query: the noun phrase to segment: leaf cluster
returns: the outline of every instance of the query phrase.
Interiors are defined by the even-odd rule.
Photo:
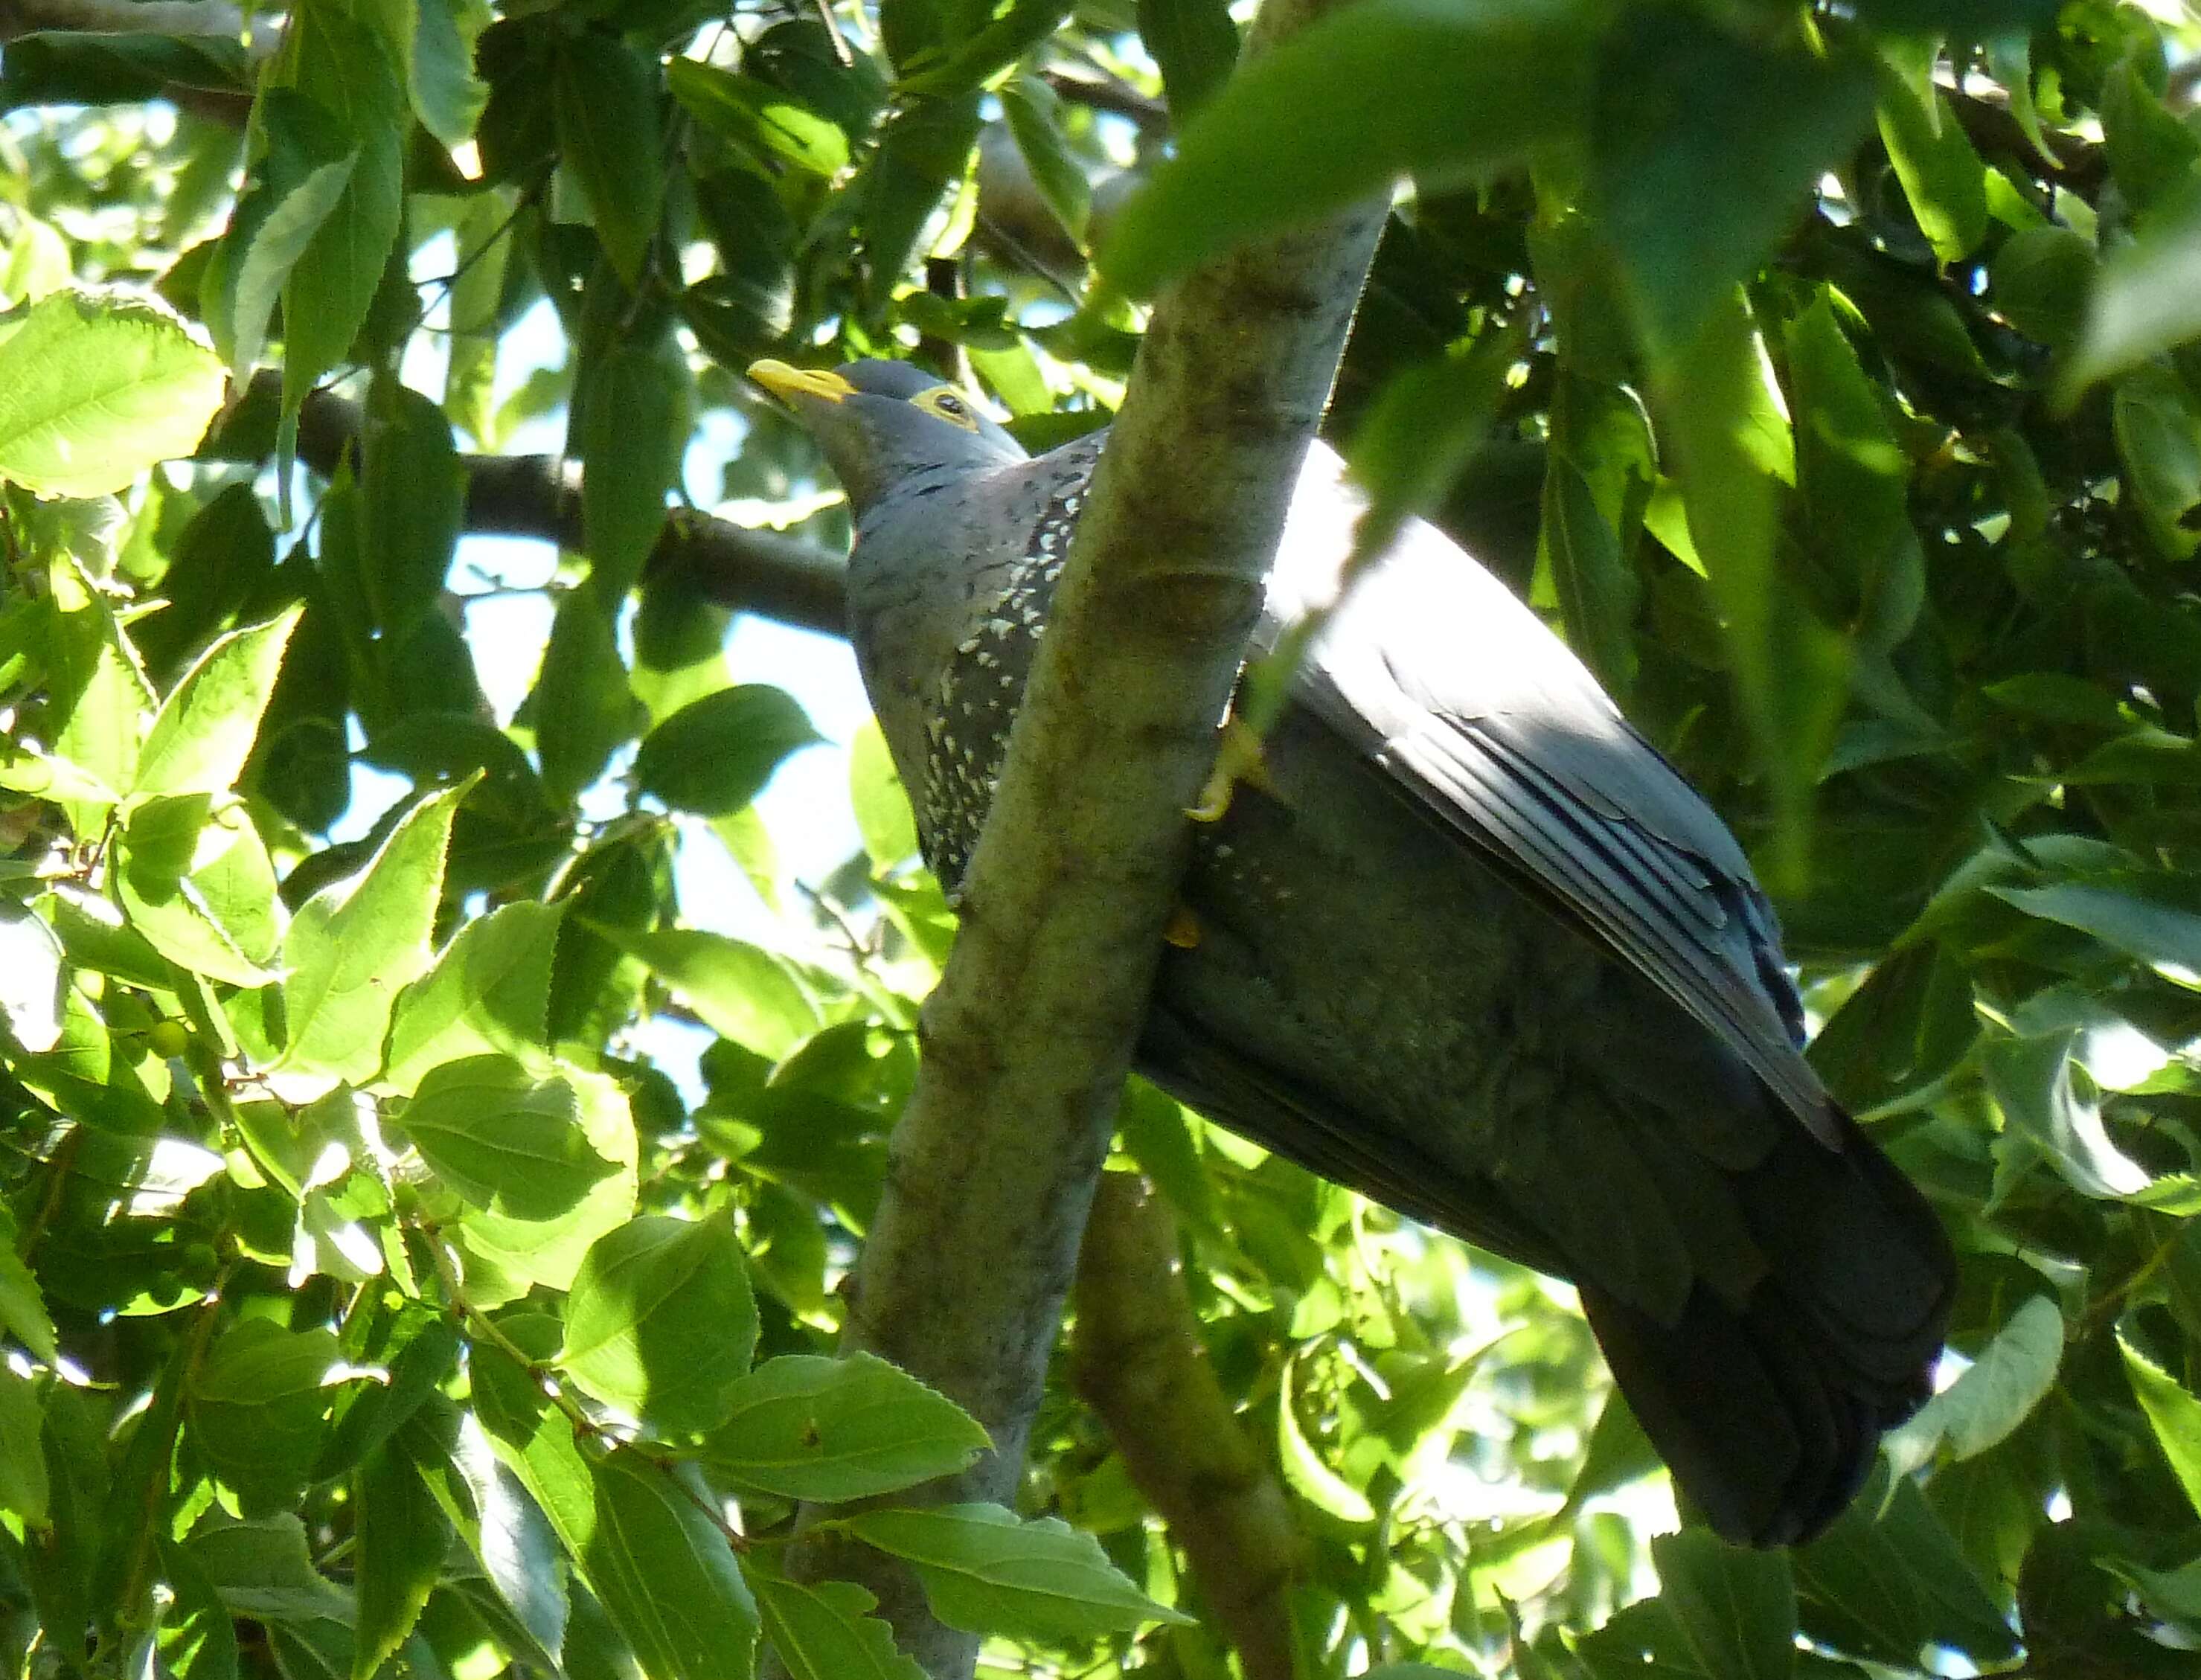
[[[677,562],[684,502],[837,542],[846,526],[804,439],[730,374],[753,357],[911,354],[983,386],[1036,449],[1104,422],[1130,369],[1145,295],[1219,247],[1403,180],[1331,420],[1371,499],[1365,546],[1412,515],[1441,521],[1521,590],[1744,834],[1780,901],[1829,1085],[1935,1199],[1964,1259],[1948,1378],[1830,1533],[1790,1556],[1743,1555],[1683,1526],[1563,1289],[1415,1231],[1134,1087],[1115,1165],[1146,1173],[1175,1211],[1194,1340],[1299,1534],[1289,1636],[1304,1673],[1833,1677],[1976,1670],[2092,1677],[2189,1673],[2201,1623],[2201,621],[2192,577],[2201,533],[2201,156],[2186,22],[2107,3],[1367,0],[1248,66],[1216,0],[894,0],[836,9],[304,0],[275,39],[54,31],[9,42],[0,85],[0,1646],[19,1672],[713,1677],[751,1672],[765,1641],[797,1676],[912,1676],[867,1594],[784,1567],[794,1507],[911,1564],[935,1614],[1024,1662],[1211,1679],[1237,1660],[1124,1449],[1059,1382],[1037,1420],[1018,1510],[915,1500],[989,1444],[953,1402],[877,1360],[828,1358],[949,925],[874,731],[848,750],[850,855],[797,855],[758,794],[823,734],[796,697],[724,657],[726,613]],[[461,536],[483,522],[472,452],[555,449],[581,467],[579,549],[516,582]],[[317,440],[310,392],[333,383],[356,398],[356,432]],[[763,908],[737,934],[721,911],[743,881]],[[519,655],[499,602],[540,608]]]

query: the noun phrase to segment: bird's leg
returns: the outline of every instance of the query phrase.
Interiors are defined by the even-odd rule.
[[[1197,803],[1186,813],[1193,820],[1207,824],[1219,821],[1227,812],[1235,787],[1242,781],[1272,795],[1277,791],[1265,767],[1261,736],[1234,712],[1224,719],[1215,764],[1202,789]]]

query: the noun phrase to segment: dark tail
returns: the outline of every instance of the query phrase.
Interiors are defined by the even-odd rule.
[[[1955,1262],[1946,1235],[1923,1195],[1839,1110],[1843,1149],[1837,1154],[1796,1128],[1762,1165],[1732,1177],[1752,1232],[1770,1260],[1768,1273],[1739,1307],[1699,1282],[1676,1323],[1664,1324],[1588,1282],[1578,1285],[1582,1305],[1619,1386],[1682,1489],[1725,1539],[1760,1546],[1794,1545],[1814,1536],[1840,1513],[1868,1476],[1881,1434],[1908,1418],[1927,1395],[1955,1289]]]

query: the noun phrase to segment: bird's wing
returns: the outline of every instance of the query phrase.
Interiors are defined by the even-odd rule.
[[[1676,770],[1631,727],[1581,663],[1505,587],[1430,526],[1412,520],[1382,561],[1362,579],[1307,657],[1296,696],[1377,763],[1433,819],[1512,868],[1728,1044],[1825,1143],[1838,1144],[1822,1087],[1800,1053],[1800,1007],[1782,966],[1775,919],[1734,836]],[[1359,507],[1334,453],[1317,446],[1300,483],[1271,586],[1267,618],[1272,629],[1332,596]]]

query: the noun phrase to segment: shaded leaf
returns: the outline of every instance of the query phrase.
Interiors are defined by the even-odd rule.
[[[2201,1511],[2201,1401],[2140,1350],[2122,1330],[2117,1339],[2131,1386],[2180,1486],[2197,1511]]]
[[[553,98],[561,162],[578,183],[612,267],[630,290],[637,288],[658,223],[666,178],[657,104],[658,66],[622,38],[606,31],[590,30],[570,41],[556,56]]]
[[[683,707],[650,731],[637,750],[633,773],[639,786],[675,808],[716,817],[747,808],[787,756],[822,739],[800,704],[783,690],[769,685],[747,684],[720,690]]]
[[[367,1680],[404,1643],[441,1577],[452,1530],[410,1460],[386,1447],[369,1455],[353,1481],[356,1548],[357,1619],[351,1680]]]
[[[1570,130],[1583,104],[1588,71],[1585,46],[1594,32],[1589,8],[1560,0],[1524,4],[1436,4],[1429,0],[1369,0],[1347,12],[1319,20],[1231,78],[1185,129],[1177,152],[1118,219],[1100,257],[1102,272],[1118,288],[1141,296],[1237,242],[1309,223],[1412,172],[1429,185],[1456,183]],[[1381,102],[1338,100],[1338,87],[1383,87]]]
[[[871,1612],[877,1606],[872,1595],[851,1582],[827,1581],[807,1585],[754,1573],[750,1576],[766,1638],[795,1680],[923,1680],[924,1671],[913,1659],[895,1649],[892,1628]]]
[[[1051,1518],[1023,1522],[998,1505],[963,1503],[922,1510],[873,1510],[835,1520],[856,1537],[914,1565],[934,1613],[944,1623],[966,1630],[1044,1640],[1076,1639],[1134,1629],[1150,1622],[1189,1625],[1191,1619],[1146,1597],[1110,1564],[1095,1538]]]
[[[627,1637],[648,1675],[676,1680],[744,1680],[754,1672],[759,1624],[756,1607],[725,1533],[707,1513],[705,1505],[660,1471],[616,1454],[591,1466],[594,1501],[592,1531],[579,1557],[588,1578],[617,1627]]]

